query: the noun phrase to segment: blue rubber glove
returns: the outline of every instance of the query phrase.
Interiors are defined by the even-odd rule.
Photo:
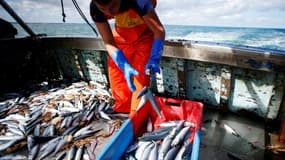
[[[155,75],[156,73],[160,73],[159,63],[163,52],[163,48],[164,42],[162,40],[156,39],[155,39],[152,46],[151,55],[149,60],[145,67],[145,74],[150,75]]]
[[[134,75],[137,76],[138,74],[138,72],[133,68],[131,66],[127,61],[121,50],[115,50],[111,55],[112,58],[115,63],[120,69],[123,72],[125,80],[127,81],[127,84],[131,92],[134,92],[136,89],[133,83],[133,79],[132,79]]]

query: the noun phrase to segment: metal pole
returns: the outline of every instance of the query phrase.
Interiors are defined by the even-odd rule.
[[[17,24],[18,22],[21,26],[30,36],[35,37],[36,35],[31,29],[30,27],[26,25],[26,24],[14,11],[5,1],[6,0],[0,0],[0,3],[5,10],[17,21]]]

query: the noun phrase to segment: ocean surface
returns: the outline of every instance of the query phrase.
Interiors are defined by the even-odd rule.
[[[285,29],[269,28],[256,28],[234,27],[222,27],[200,26],[173,25],[165,25],[166,33],[166,39],[175,39],[184,40],[199,41],[217,43],[222,43],[234,45],[241,45],[255,47],[259,47],[268,49],[279,50],[285,51]],[[48,36],[60,36],[69,37],[73,36],[84,37],[96,37],[96,35],[90,27],[85,23],[28,23],[28,26],[37,34],[45,34]],[[18,30],[17,37],[24,37],[29,35],[17,24],[13,24]]]

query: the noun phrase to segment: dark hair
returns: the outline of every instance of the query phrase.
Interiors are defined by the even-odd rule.
[[[107,4],[112,0],[92,0],[95,4],[95,2],[102,5],[103,5]]]

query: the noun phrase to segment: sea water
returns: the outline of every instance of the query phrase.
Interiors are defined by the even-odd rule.
[[[271,28],[257,28],[235,27],[226,27],[204,26],[173,25],[164,25],[166,30],[166,39],[173,39],[210,42],[219,43],[224,43],[234,45],[242,45],[255,47],[259,47],[269,49],[280,50],[285,51],[285,29]],[[85,23],[28,23],[27,25],[37,34],[46,34],[47,36],[80,37],[97,37],[94,31]],[[13,25],[17,28],[18,32],[17,37],[24,37],[29,35],[16,23]]]

